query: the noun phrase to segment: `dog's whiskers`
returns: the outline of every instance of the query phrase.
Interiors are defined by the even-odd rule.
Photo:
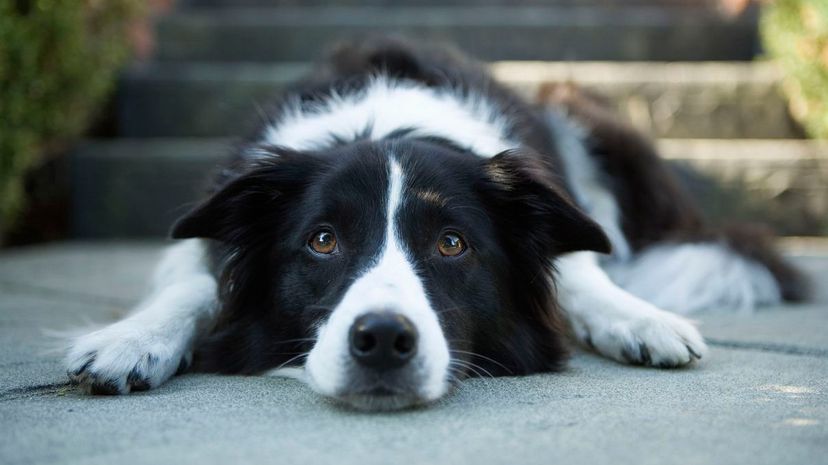
[[[450,352],[455,353],[463,354],[475,357],[477,357],[495,364],[499,366],[511,374],[515,374],[510,368],[503,364],[489,357],[473,352],[456,349],[449,349]]]
[[[284,368],[291,363],[303,357],[307,357],[310,353],[309,351],[307,352],[299,353],[299,354],[289,359],[271,371],[275,371]]]
[[[435,314],[439,315],[456,311],[461,310],[464,308],[460,306],[454,306],[456,307],[451,307],[443,309],[440,310],[435,312]]]
[[[494,378],[494,376],[487,370],[479,365],[473,363],[468,361],[458,360],[453,360],[450,364],[454,364],[460,367],[471,371],[481,378],[485,377]]]
[[[289,339],[275,342],[275,344],[286,344],[300,342],[314,342],[318,339],[314,338],[297,338],[295,339]]]

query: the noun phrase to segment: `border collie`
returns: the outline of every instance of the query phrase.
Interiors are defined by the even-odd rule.
[[[392,409],[430,403],[469,376],[523,375],[562,369],[567,356],[567,337],[619,362],[666,368],[688,365],[708,353],[702,336],[683,315],[711,309],[742,309],[804,298],[806,284],[798,272],[782,260],[763,236],[745,228],[713,232],[647,140],[625,126],[598,99],[578,91],[551,89],[543,106],[530,105],[493,80],[481,66],[447,49],[412,45],[392,38],[343,44],[305,80],[288,91],[270,109],[267,122],[228,159],[207,198],[173,225],[172,237],[184,240],[170,247],[157,269],[152,292],[126,319],[71,341],[66,361],[70,379],[92,394],[121,394],[155,388],[182,370],[236,374],[293,373],[319,393],[360,409]]]

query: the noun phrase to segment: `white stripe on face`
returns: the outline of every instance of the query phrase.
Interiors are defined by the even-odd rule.
[[[306,366],[311,386],[319,393],[332,396],[347,390],[350,381],[348,377],[354,366],[349,350],[349,332],[354,321],[365,313],[377,311],[396,312],[408,318],[415,326],[419,335],[417,354],[408,366],[421,380],[420,386],[411,386],[423,400],[435,400],[448,390],[447,374],[449,359],[448,347],[437,317],[429,302],[423,285],[403,247],[396,226],[395,218],[402,202],[404,187],[404,176],[399,164],[392,160],[390,164],[386,217],[386,230],[384,246],[378,260],[353,283],[327,321],[319,330],[318,339],[308,358]]]

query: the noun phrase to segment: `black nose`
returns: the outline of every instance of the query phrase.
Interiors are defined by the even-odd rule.
[[[388,370],[400,367],[409,361],[416,353],[417,343],[417,332],[410,320],[399,314],[391,312],[376,312],[363,315],[354,322],[350,331],[350,351],[355,360],[361,365],[378,370]]]

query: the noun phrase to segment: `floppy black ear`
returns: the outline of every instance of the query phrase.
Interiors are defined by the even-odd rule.
[[[277,229],[292,197],[301,191],[313,164],[311,156],[305,157],[306,163],[298,163],[295,155],[281,154],[277,157],[259,162],[248,171],[226,184],[205,201],[176,221],[171,230],[171,237],[178,239],[198,237],[213,239],[234,244],[249,243],[252,234],[269,232],[273,234]]]
[[[483,189],[493,207],[499,211],[497,217],[506,219],[502,226],[508,229],[505,233],[524,247],[529,247],[532,253],[548,257],[563,253],[582,250],[589,250],[604,253],[611,253],[611,244],[603,229],[576,206],[563,189],[552,178],[549,171],[536,154],[506,151],[484,162],[485,179]]]

